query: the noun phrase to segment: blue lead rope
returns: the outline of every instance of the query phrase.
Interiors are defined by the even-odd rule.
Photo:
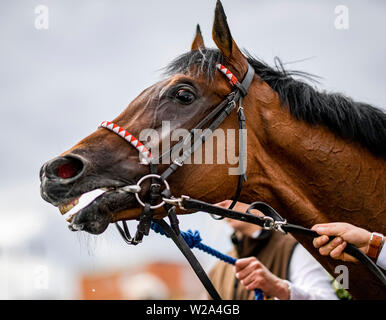
[[[228,255],[224,254],[201,242],[202,240],[199,231],[194,231],[188,230],[187,232],[181,231],[181,235],[190,248],[196,248],[209,254],[223,261],[232,265],[235,265],[236,259]],[[162,235],[167,236],[163,229],[157,224],[152,222],[151,227],[153,231]],[[263,292],[259,289],[255,289],[254,292],[255,300],[264,300]]]

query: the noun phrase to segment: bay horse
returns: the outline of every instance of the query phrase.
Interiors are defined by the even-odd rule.
[[[247,133],[247,180],[238,199],[243,202],[266,201],[292,223],[309,228],[318,223],[341,221],[386,234],[385,186],[386,166],[386,116],[383,111],[367,104],[354,101],[340,94],[320,92],[305,82],[294,79],[291,73],[281,69],[276,69],[240,50],[232,37],[222,5],[217,1],[212,34],[217,49],[206,49],[199,27],[190,50],[169,64],[166,77],[143,91],[113,122],[137,136],[145,127],[160,131],[163,121],[170,120],[173,128],[194,128],[231,90],[230,84],[216,68],[216,62],[226,66],[237,78],[242,79],[250,64],[255,72],[253,81],[243,102]],[[120,188],[134,184],[148,172],[149,168],[138,161],[138,152],[117,135],[99,127],[97,130],[57,157],[45,163],[40,170],[41,192],[43,199],[60,208],[62,212],[68,211],[82,194],[102,187],[105,192],[71,218],[70,227],[74,230],[80,230],[99,235],[113,222],[138,218],[142,210],[132,193],[122,192]],[[211,203],[216,203],[233,196],[239,176],[227,174],[232,164],[186,164],[168,180],[174,196],[187,195]],[[338,261],[319,255],[310,238],[296,235],[297,240],[334,276],[336,265],[347,265],[349,272],[349,292],[357,299],[386,299],[386,289],[363,265]],[[219,127],[224,130],[237,128],[237,115],[234,111]],[[157,217],[165,216],[164,211],[156,210]],[[167,166],[159,164],[161,172]]]

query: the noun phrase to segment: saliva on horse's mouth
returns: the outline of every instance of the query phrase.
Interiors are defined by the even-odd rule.
[[[87,192],[58,206],[60,212],[63,216],[67,222],[71,223],[71,222],[76,214],[77,215],[81,210],[89,205],[98,197],[105,193],[108,189],[98,189],[88,192]]]
[[[72,231],[85,231],[94,234],[99,234],[105,231],[112,220],[113,214],[125,210],[132,208],[136,202],[133,193],[128,192],[120,188],[101,188],[85,193],[78,198],[71,200],[67,203],[61,206],[62,213],[69,225],[69,229]]]
[[[99,203],[106,192],[110,190],[108,187],[103,189],[98,189],[85,193],[78,197],[66,203],[59,206],[59,210],[65,219],[69,224],[68,226],[71,231],[85,231],[94,234],[102,233],[107,227],[111,220],[109,213],[105,210],[99,208]]]

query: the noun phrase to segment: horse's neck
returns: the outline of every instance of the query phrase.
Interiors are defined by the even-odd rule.
[[[356,143],[346,141],[336,136],[323,126],[312,126],[291,116],[287,110],[279,106],[264,108],[255,114],[256,123],[248,123],[248,155],[249,159],[248,182],[243,201],[256,201],[256,199],[264,199],[275,207],[290,221],[308,227],[316,223],[332,221],[344,221],[382,232],[386,232],[385,187],[386,161],[371,154]],[[246,119],[253,119],[251,115]]]

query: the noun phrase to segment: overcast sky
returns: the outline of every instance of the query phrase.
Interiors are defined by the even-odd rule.
[[[188,50],[194,35],[196,23],[200,23],[206,46],[213,47],[211,33],[215,1],[165,1],[108,1],[30,0],[20,1],[2,0],[0,4],[0,116],[2,121],[0,139],[1,150],[0,169],[0,248],[20,246],[30,248],[35,243],[47,260],[74,267],[91,268],[105,267],[110,263],[139,263],[151,258],[181,259],[172,243],[153,235],[137,248],[125,247],[111,226],[106,234],[96,237],[79,235],[69,232],[57,209],[40,199],[38,172],[43,163],[62,152],[93,131],[101,121],[112,119],[126,107],[141,91],[161,78],[160,69],[176,56]],[[303,60],[287,67],[312,73],[322,77],[320,89],[338,91],[354,98],[386,109],[385,82],[386,66],[385,59],[386,1],[378,1],[240,1],[223,0],[232,34],[238,45],[270,63],[276,55],[284,62]],[[184,227],[199,228],[205,241],[221,249],[229,248],[227,237],[229,230],[220,222],[214,222],[202,215],[181,218]],[[46,5],[49,10],[49,30],[37,30],[34,25],[36,15],[34,11],[37,5]],[[334,11],[337,5],[346,5],[349,11],[349,29],[337,30],[334,24],[336,17]]]

